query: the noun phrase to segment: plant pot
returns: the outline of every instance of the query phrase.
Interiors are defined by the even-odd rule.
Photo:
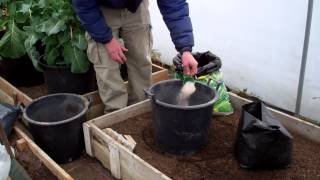
[[[63,93],[61,94],[57,94],[44,96],[35,100],[24,109],[23,117],[29,124],[30,131],[36,143],[52,158],[58,163],[64,163],[69,162],[80,157],[83,151],[84,147],[83,132],[82,125],[86,120],[86,115],[89,105],[89,101],[80,95]]]
[[[157,143],[161,148],[163,150],[169,153],[179,155],[192,155],[208,142],[208,129],[212,116],[214,102],[218,100],[218,95],[216,91],[208,86],[197,82],[195,83],[196,91],[192,94],[188,100],[188,105],[184,106],[180,105],[177,98],[181,89],[183,86],[183,81],[177,80],[165,80],[157,83],[145,90],[147,96],[151,99],[153,116],[153,125],[155,129],[155,138]]]
[[[32,62],[27,55],[17,59],[6,59],[0,60],[0,75],[12,84],[17,87],[27,87],[39,85],[44,83],[44,80],[43,73],[36,70],[33,65]]]
[[[40,63],[43,67],[44,71],[44,76],[46,83],[48,87],[48,94],[61,93],[68,93],[83,94],[97,90],[97,85],[96,81],[95,74],[93,67],[91,66],[87,73],[79,74],[72,73],[69,67],[61,66],[51,66],[44,64]]]

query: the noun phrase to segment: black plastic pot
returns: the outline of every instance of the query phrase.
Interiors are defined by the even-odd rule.
[[[6,59],[0,60],[0,75],[13,85],[17,87],[28,87],[43,84],[44,80],[43,73],[36,70],[33,65],[31,60],[30,60],[28,56],[24,56],[18,59]]]
[[[83,131],[82,125],[86,118],[86,114],[89,104],[88,100],[79,95],[73,94],[62,93],[60,94],[56,94],[44,96],[35,100],[24,110],[23,117],[29,124],[30,131],[36,144],[37,144],[54,160],[59,163],[64,163],[69,162],[81,156],[84,148]]]
[[[195,83],[196,89],[195,93],[189,97],[189,106],[182,106],[178,105],[177,98],[180,91],[183,85],[183,82],[179,80],[168,80],[157,83],[147,90],[145,90],[148,97],[152,100],[153,120],[155,131],[155,137],[156,141],[164,151],[174,154],[183,155],[189,155],[198,151],[201,147],[207,143],[208,139],[208,130],[212,116],[213,106],[214,103],[218,98],[216,91],[208,86],[199,83]]]
[[[76,74],[71,72],[70,67],[62,66],[51,66],[44,64],[40,63],[43,67],[45,80],[48,87],[48,94],[63,93],[68,93],[83,94],[97,90],[97,86],[94,69],[91,66],[87,73]]]

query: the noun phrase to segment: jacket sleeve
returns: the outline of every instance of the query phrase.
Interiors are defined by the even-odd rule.
[[[109,28],[102,13],[99,6],[96,1],[97,0],[73,0],[73,5],[76,12],[82,24],[86,30],[91,36],[94,40],[100,43],[105,43],[109,42],[112,38],[112,31],[110,27]]]
[[[175,45],[176,50],[180,52],[181,53],[185,51],[192,51],[192,48],[194,45],[193,29],[189,15],[189,10],[188,3],[184,0],[157,0],[158,5],[161,13],[166,24],[170,32],[171,38],[173,42]]]

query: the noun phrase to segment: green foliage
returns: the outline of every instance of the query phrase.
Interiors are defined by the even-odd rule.
[[[14,20],[10,20],[6,23],[8,24],[7,28],[8,27],[6,32],[0,41],[0,54],[2,57],[11,58],[18,58],[25,54],[26,53],[25,48],[22,42],[26,39],[26,34],[17,27]]]
[[[73,10],[71,0],[0,0],[0,7],[9,13],[1,13],[0,28],[6,29],[6,34],[0,39],[0,56],[12,58],[18,58],[27,53],[37,70],[41,70],[41,66],[39,64],[39,60],[48,65],[59,66],[68,66],[73,73],[85,73],[89,68],[89,63],[85,51],[87,47],[87,43],[84,36],[84,30],[81,26],[79,21]]]
[[[0,7],[1,11],[0,16],[1,16],[0,25],[0,31],[5,31],[4,35],[0,38],[0,56],[7,58],[15,59],[20,57],[26,54],[25,48],[23,45],[28,35],[22,30],[23,26],[27,23],[28,17],[27,13],[29,12],[30,6],[30,0],[18,0],[14,1],[4,0],[0,0]]]

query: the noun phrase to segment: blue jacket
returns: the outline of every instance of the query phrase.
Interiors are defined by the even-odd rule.
[[[142,0],[78,0],[73,0],[73,3],[75,10],[81,21],[81,22],[87,31],[95,41],[102,43],[108,43],[112,38],[112,30],[108,26],[102,13],[99,7],[102,6],[106,6],[112,8],[126,8],[132,12],[135,12]],[[182,52],[186,50],[191,51],[194,44],[193,32],[191,21],[189,15],[189,8],[186,0],[157,0],[158,6],[165,22],[170,32],[171,37],[177,51]],[[131,2],[129,4],[125,2]]]

